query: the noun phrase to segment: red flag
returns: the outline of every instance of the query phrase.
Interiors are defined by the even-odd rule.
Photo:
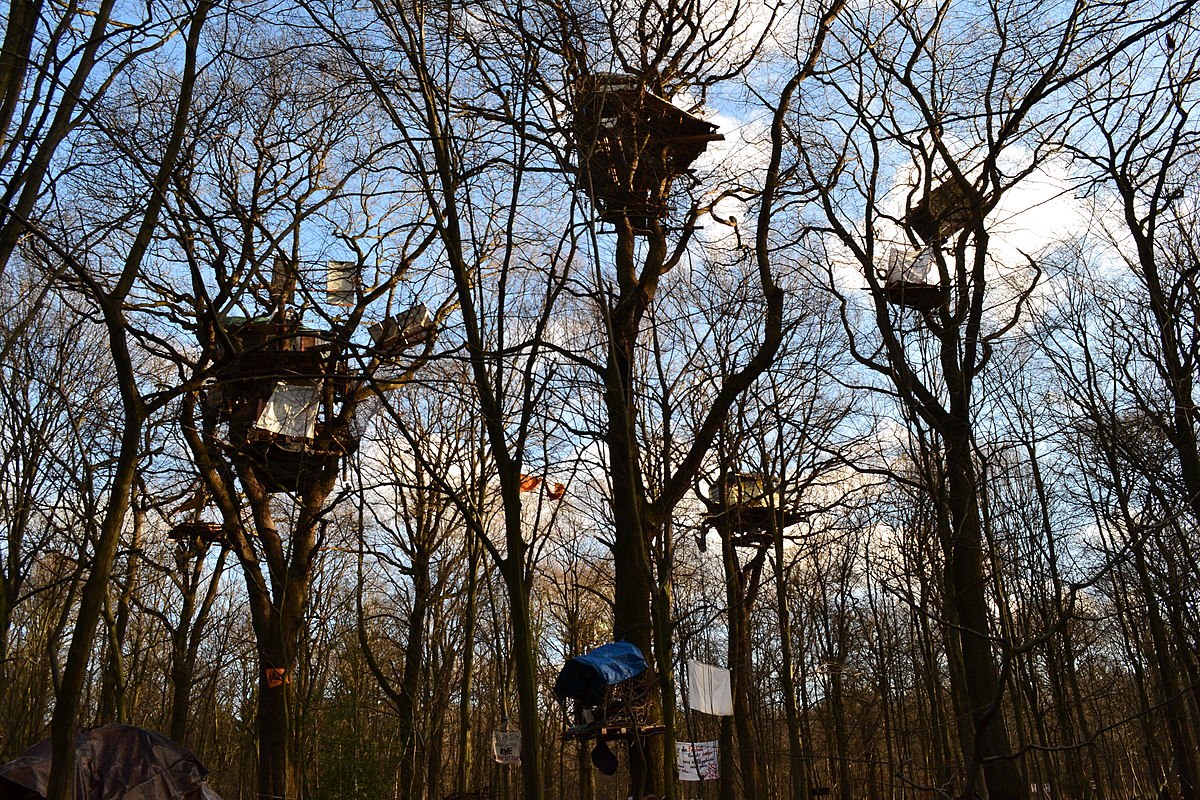
[[[522,474],[520,477],[520,482],[519,487],[521,492],[530,492],[536,490],[541,483],[543,479],[539,477],[529,476]]]
[[[566,489],[566,485],[561,483],[555,483],[553,490],[547,492],[547,497],[551,500],[560,500],[565,495]]]

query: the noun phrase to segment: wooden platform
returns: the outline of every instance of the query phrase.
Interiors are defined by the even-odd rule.
[[[646,233],[653,222],[665,218],[669,212],[670,190],[674,178],[688,173],[692,164],[710,142],[724,139],[716,130],[716,125],[675,105],[650,91],[636,76],[619,74],[597,74],[583,77],[575,83],[573,132],[580,163],[580,185],[590,194],[602,221],[613,223],[628,220],[636,233]]]
[[[807,515],[798,512],[780,511],[764,506],[733,506],[728,508],[715,510],[704,516],[705,525],[719,531],[730,531],[734,544],[740,546],[770,545],[774,542],[774,533],[780,533],[785,529],[806,519]]]
[[[972,221],[972,211],[968,197],[956,180],[952,178],[934,188],[914,206],[905,218],[904,223],[923,241],[930,244],[935,244],[970,225]]]
[[[575,726],[564,731],[562,738],[566,741],[583,741],[595,739],[600,739],[606,741],[627,740],[635,736],[643,737],[665,733],[665,726],[660,724],[654,725],[612,724],[593,723],[588,725]]]
[[[193,521],[180,523],[171,528],[167,535],[169,539],[177,542],[182,546],[206,546],[219,542],[224,543],[223,528],[222,523]]]
[[[939,285],[921,282],[903,281],[894,281],[884,285],[881,291],[884,298],[888,303],[919,310],[932,310],[945,305],[949,300],[949,293],[946,288]]]

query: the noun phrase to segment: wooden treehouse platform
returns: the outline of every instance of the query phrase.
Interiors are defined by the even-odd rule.
[[[665,218],[669,212],[671,185],[675,178],[690,172],[692,164],[711,142],[723,139],[716,131],[716,125],[682,109],[647,89],[636,76],[617,74],[595,74],[576,81],[573,132],[580,163],[580,182],[591,198],[602,221],[616,223],[627,219],[636,233],[646,233],[652,222]]]
[[[913,206],[902,222],[926,244],[936,244],[942,242],[955,233],[962,230],[972,223],[975,210],[968,195],[956,179],[952,178],[934,188]]]
[[[177,524],[171,528],[167,535],[169,539],[177,542],[183,548],[203,549],[215,543],[225,543],[222,524],[213,522],[190,521]]]
[[[880,289],[885,301],[891,304],[918,310],[929,311],[944,306],[949,300],[949,293],[946,287],[921,281],[892,281],[884,284]]]

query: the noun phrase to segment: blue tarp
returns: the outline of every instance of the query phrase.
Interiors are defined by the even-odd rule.
[[[592,707],[600,703],[608,686],[619,684],[644,672],[648,667],[642,652],[635,645],[625,642],[616,642],[601,646],[583,655],[568,660],[557,677],[554,690],[561,701],[570,698],[578,700],[585,706]]]

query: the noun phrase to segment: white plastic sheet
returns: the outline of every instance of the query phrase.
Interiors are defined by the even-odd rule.
[[[712,715],[733,716],[733,707],[731,689],[731,673],[726,669],[706,664],[693,660],[688,661],[688,704],[691,709]]]
[[[353,262],[330,260],[327,264],[327,302],[333,305],[344,306],[353,306],[356,302],[360,276],[357,263]]]
[[[258,428],[284,436],[307,438],[314,438],[320,398],[318,388],[311,384],[290,384],[286,382],[278,382],[256,422]]]
[[[677,742],[677,768],[680,781],[694,781],[715,780],[719,779],[719,749],[717,741],[688,743],[684,742]]]
[[[904,283],[924,283],[934,263],[934,256],[931,248],[924,248],[910,261],[908,252],[892,249],[889,254],[888,265],[885,281],[887,284]]]

